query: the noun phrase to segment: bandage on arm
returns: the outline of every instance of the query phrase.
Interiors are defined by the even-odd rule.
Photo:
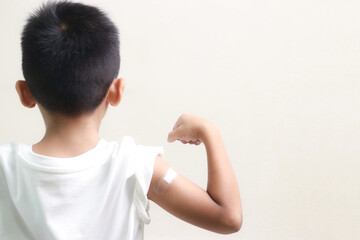
[[[172,182],[176,179],[177,175],[177,173],[171,168],[169,168],[166,173],[164,177],[159,180],[154,186],[154,191],[155,193],[160,195],[164,194],[169,187]]]

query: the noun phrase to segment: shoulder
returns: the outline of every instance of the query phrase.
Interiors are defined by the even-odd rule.
[[[25,144],[10,142],[12,143],[8,143],[0,145],[0,161],[4,161],[6,159],[14,157],[14,153],[15,154],[20,151],[20,150]]]
[[[123,136],[120,140],[113,142],[108,142],[108,146],[112,148],[113,148],[113,155],[118,155],[127,156],[131,158],[137,157],[135,158],[143,157],[146,155],[156,152],[157,154],[161,154],[163,153],[163,149],[162,147],[152,146],[147,146],[140,144],[137,143],[132,137],[128,136]]]
[[[133,174],[137,172],[150,172],[152,175],[152,171],[157,154],[158,156],[163,154],[163,147],[147,146],[136,143],[133,137],[125,136],[120,140],[115,142],[111,142],[108,144],[113,144],[113,159],[116,162],[121,162],[121,165],[126,164],[128,167],[129,171]]]
[[[112,152],[113,159],[114,158],[127,158],[131,153],[135,151],[136,145],[135,141],[132,137],[126,136],[123,137],[116,141],[106,141],[107,150],[111,152]]]
[[[8,143],[0,145],[0,174],[1,172],[5,173],[9,171],[14,171],[17,167],[16,161],[17,157],[20,153],[22,148],[27,145],[25,144],[17,143],[11,142],[13,143]]]
[[[21,143],[9,142],[10,143],[0,144],[0,153],[4,151],[8,151],[15,148],[20,145],[22,145]]]

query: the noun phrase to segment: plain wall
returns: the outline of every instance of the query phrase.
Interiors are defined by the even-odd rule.
[[[219,126],[236,173],[242,198],[244,221],[241,231],[232,235],[219,235],[192,226],[175,218],[152,203],[151,208],[152,223],[145,230],[146,239],[246,239],[250,240],[327,239],[357,239],[360,235],[360,16],[360,1],[303,0],[299,1],[277,0],[270,1],[206,0],[156,0],[102,1],[86,1],[104,9],[120,28],[122,62],[120,76],[127,80],[124,99],[118,107],[110,109],[103,122],[100,135],[107,140],[115,140],[124,135],[131,135],[140,143],[146,145],[161,145],[165,147],[165,159],[179,172],[204,188],[207,180],[206,160],[204,148],[166,142],[167,135],[179,115],[185,112],[208,118]],[[41,139],[45,129],[38,109],[29,110],[21,106],[14,88],[15,81],[23,78],[21,68],[20,34],[26,18],[42,1],[0,0],[0,144],[14,141],[32,144]]]

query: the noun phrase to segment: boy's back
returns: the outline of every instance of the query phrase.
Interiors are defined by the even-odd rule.
[[[107,142],[103,139],[91,150],[81,155],[70,158],[57,158],[40,155],[33,152],[30,145],[12,143],[0,146],[0,239],[118,239],[142,239],[144,223],[149,223],[147,194],[152,174],[155,157],[162,152],[161,148],[139,146],[129,137],[124,137],[120,142]]]
[[[168,142],[178,141],[197,145],[204,143],[206,148],[209,174],[207,191],[202,189],[171,169],[161,156],[162,148],[138,146],[132,138],[126,137],[120,142],[107,142],[99,136],[99,128],[109,105],[118,105],[122,99],[125,81],[117,77],[120,62],[118,32],[116,27],[99,9],[78,3],[64,2],[49,2],[29,18],[22,35],[23,70],[25,81],[18,81],[15,86],[24,107],[32,108],[37,105],[45,122],[46,131],[42,140],[33,145],[27,145],[15,143],[0,146],[0,239],[143,239],[143,224],[149,222],[148,201],[150,199],[175,216],[197,226],[220,233],[231,233],[239,230],[242,222],[241,204],[237,183],[218,128],[209,121],[187,114],[181,116],[168,136]]]

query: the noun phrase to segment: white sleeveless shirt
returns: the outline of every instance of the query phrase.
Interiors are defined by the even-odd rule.
[[[57,158],[40,155],[33,152],[30,145],[11,143],[0,146],[0,239],[9,240],[101,240],[139,240],[143,239],[144,224],[150,223],[147,194],[153,172],[155,159],[158,154],[162,154],[162,148],[137,145],[131,137],[124,137],[120,142],[107,142],[101,139],[95,148],[81,155],[70,158]]]

